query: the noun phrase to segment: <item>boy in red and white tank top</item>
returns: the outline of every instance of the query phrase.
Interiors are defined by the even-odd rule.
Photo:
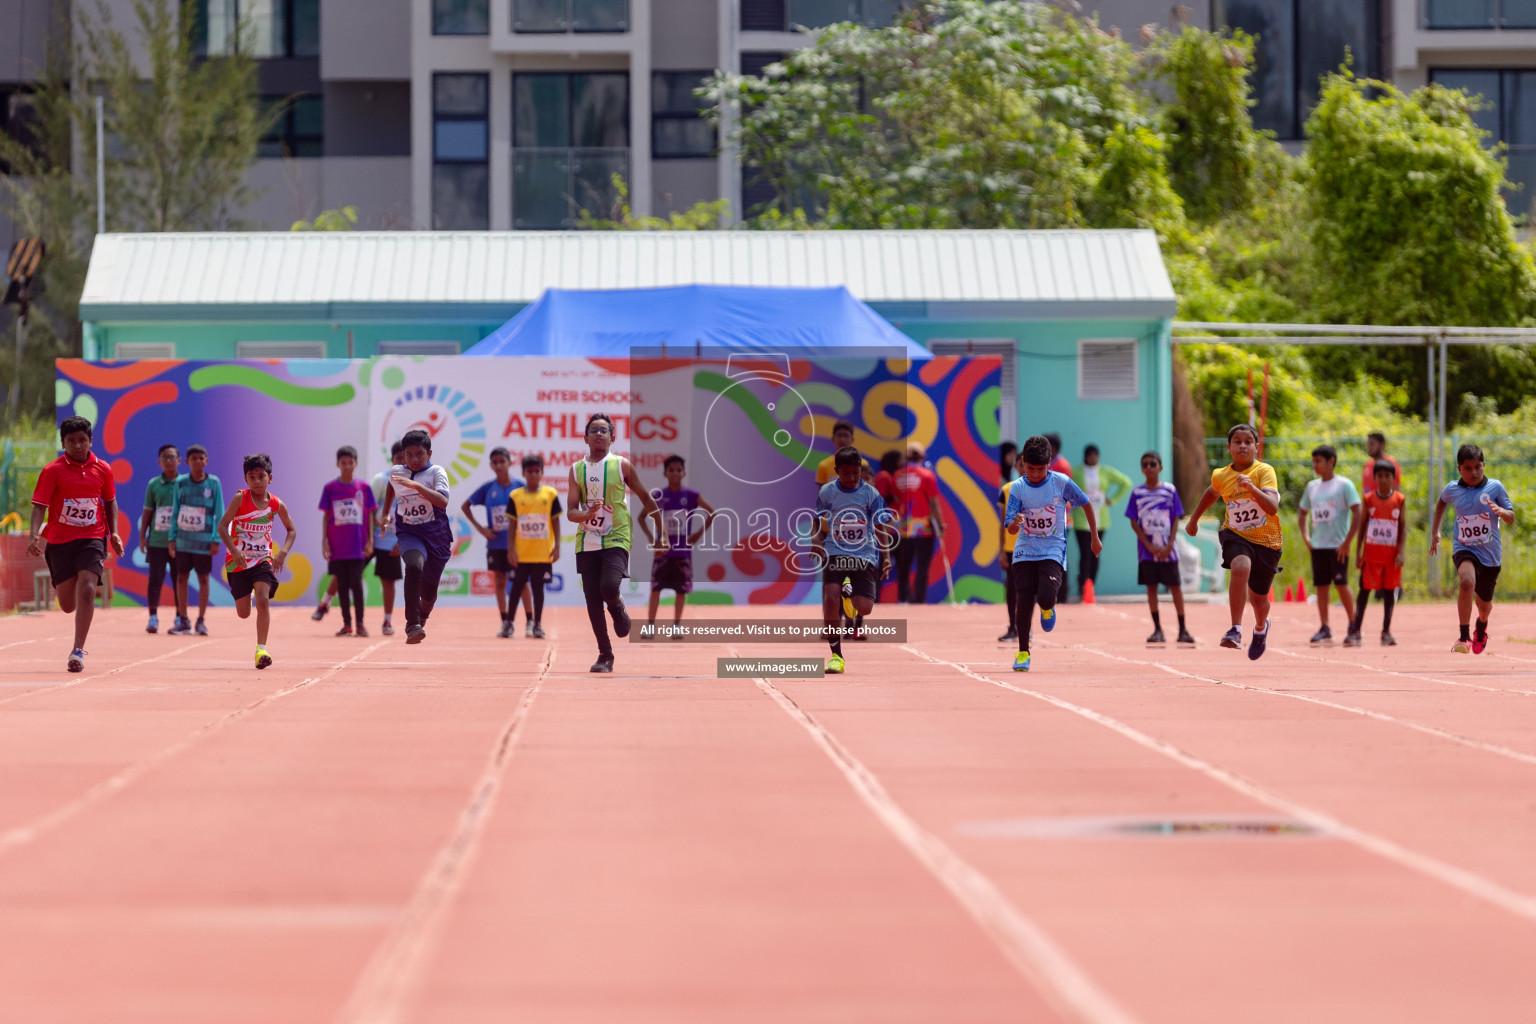
[[[1396,487],[1398,470],[1394,463],[1383,459],[1376,462],[1374,488],[1363,497],[1364,524],[1356,543],[1356,560],[1360,567],[1360,586],[1356,613],[1344,642],[1344,646],[1360,646],[1364,614],[1372,590],[1381,599],[1384,613],[1381,641],[1382,646],[1394,646],[1396,642],[1390,631],[1396,593],[1401,584],[1406,542],[1406,498]]]
[[[269,455],[253,454],[245,457],[243,467],[247,487],[236,494],[218,525],[219,535],[226,547],[226,572],[230,591],[240,618],[250,618],[253,600],[255,605],[257,641],[255,667],[263,670],[273,662],[266,645],[270,623],[269,601],[279,586],[277,577],[296,539],[295,527],[285,504],[268,490],[272,475],[272,464]],[[272,531],[278,519],[287,530],[281,549],[274,549]]]

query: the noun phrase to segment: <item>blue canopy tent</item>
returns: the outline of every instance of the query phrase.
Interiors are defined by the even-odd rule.
[[[683,356],[702,349],[771,352],[792,351],[797,355],[852,355],[856,349],[879,350],[880,356],[927,360],[932,353],[907,337],[844,288],[788,288],[694,285],[677,287],[596,291],[551,289],[464,354],[468,356],[562,356],[611,358],[671,351]]]

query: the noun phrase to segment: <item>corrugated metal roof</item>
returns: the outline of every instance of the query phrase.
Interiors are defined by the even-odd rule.
[[[440,303],[521,304],[536,300],[546,288],[602,289],[701,284],[776,286],[844,286],[865,302],[1152,304],[1172,315],[1175,296],[1153,232],[1136,230],[998,231],[612,232],[410,232],[158,234],[103,235],[97,238],[81,302],[82,316],[131,307]]]

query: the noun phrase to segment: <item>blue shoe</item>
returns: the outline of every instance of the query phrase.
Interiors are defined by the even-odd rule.
[[[148,618],[145,632],[153,634],[158,633],[159,624],[157,615],[151,614]]]
[[[1046,632],[1051,632],[1055,626],[1057,618],[1055,608],[1048,609],[1042,609],[1040,615],[1040,621],[1042,630]]]
[[[187,619],[177,616],[172,627],[169,631],[169,635],[190,635],[193,631],[190,623]]]
[[[1261,633],[1257,631],[1253,632],[1248,651],[1248,658],[1255,661],[1262,657],[1266,648],[1269,627],[1267,624],[1265,631]]]
[[[1031,654],[1027,651],[1017,652],[1012,666],[1014,671],[1019,672],[1026,672],[1030,670]]]
[[[1240,649],[1242,644],[1242,630],[1240,626],[1233,626],[1224,634],[1220,642],[1220,646],[1224,648],[1235,649]]]

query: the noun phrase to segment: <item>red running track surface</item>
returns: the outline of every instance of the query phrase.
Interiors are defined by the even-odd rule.
[[[1453,656],[1454,612],[1443,606],[1398,609],[1399,648],[1308,650],[1315,610],[1281,605],[1264,660],[1217,648],[1224,609],[1192,608],[1198,650],[1148,650],[1142,605],[1066,606],[1058,629],[1036,642],[1034,672],[1015,675],[995,607],[880,608],[910,620],[907,645],[849,644],[847,676],[782,680],[715,677],[723,647],[665,642],[620,645],[615,676],[588,674],[595,650],[581,609],[551,610],[548,642],[494,639],[494,614],[443,609],[420,647],[395,638],[340,639],[299,609],[276,610],[270,671],[251,668],[252,625],[215,609],[212,639],[144,635],[138,612],[98,613],[86,674],[65,674],[69,621],[59,612],[0,620],[0,1020],[7,1022],[666,1022],[1046,1022],[1530,1022],[1536,993],[1536,608],[1497,606],[1489,654]],[[1097,819],[1120,816],[1172,822],[1278,822],[1281,834],[1083,834]],[[800,648],[738,645],[734,653],[784,657]]]

